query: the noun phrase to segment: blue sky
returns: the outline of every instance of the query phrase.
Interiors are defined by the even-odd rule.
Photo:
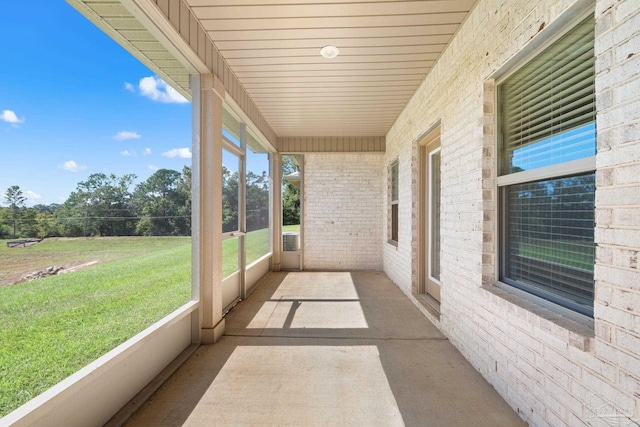
[[[27,4],[19,1],[3,2],[3,12],[0,16],[0,38],[3,42],[0,59],[0,194],[13,185],[18,185],[29,199],[26,205],[60,203],[84,180],[92,173],[137,174],[139,183],[160,167],[181,171],[183,166],[191,164],[191,105],[176,92],[169,88],[148,69],[65,2],[61,0],[41,0]],[[5,205],[1,196],[0,205]]]

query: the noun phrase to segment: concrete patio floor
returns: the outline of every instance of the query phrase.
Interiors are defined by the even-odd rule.
[[[133,416],[126,425],[131,426],[410,426],[521,426],[525,424],[497,393],[385,275],[379,272],[270,273],[256,291],[227,315],[225,336],[213,346],[201,346]]]

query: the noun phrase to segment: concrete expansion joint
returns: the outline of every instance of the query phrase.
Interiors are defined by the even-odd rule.
[[[238,333],[225,333],[224,336],[227,337],[261,338],[270,339],[276,338],[299,339],[315,339],[338,340],[353,340],[376,341],[449,341],[448,337],[377,337],[355,336],[350,337],[342,336],[321,336],[317,335],[309,336],[274,335],[249,334]]]

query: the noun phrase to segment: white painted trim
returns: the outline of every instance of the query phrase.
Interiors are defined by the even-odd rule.
[[[257,126],[249,117],[244,111],[235,101],[228,92],[225,90],[224,102],[228,108],[239,120],[241,122],[245,123],[254,137],[256,137],[262,142],[267,144],[267,148],[270,153],[276,153],[277,151],[275,146],[276,142],[275,141],[271,141],[259,130]]]
[[[164,47],[192,74],[196,73],[207,74],[212,72],[200,58],[197,53],[192,50],[190,45],[186,42],[152,0],[120,0],[120,2]]]
[[[190,85],[192,89],[192,144],[191,181],[192,195],[191,208],[192,212],[191,223],[191,235],[192,239],[191,246],[192,255],[191,266],[191,300],[200,301],[200,274],[201,242],[200,235],[200,210],[201,206],[200,177],[201,138],[200,127],[201,119],[200,115],[201,111],[201,90],[200,74],[194,74],[190,76]],[[202,321],[201,310],[193,317],[192,332],[192,342],[199,343],[201,339],[200,334]]]
[[[582,173],[593,172],[596,168],[596,155],[589,157],[538,168],[497,177],[497,183],[498,187],[547,179],[564,176],[568,176]]]
[[[241,296],[241,270],[239,269],[234,272],[228,276],[223,279],[221,283],[222,291],[222,311],[223,315],[227,312],[240,300]]]
[[[264,260],[268,259],[272,256],[272,252],[270,252],[265,254],[247,266],[246,269],[248,270],[254,266],[258,264],[263,262]]]
[[[270,262],[272,254],[270,253],[263,256],[246,267],[245,276],[245,290],[243,298],[247,298],[247,296],[251,293],[258,282],[269,272]]]
[[[187,99],[191,99],[191,93],[183,89],[181,85],[177,84],[170,75],[166,73],[163,69],[159,67],[128,40],[112,27],[99,15],[89,7],[82,0],[65,0],[80,13],[100,29],[108,36],[127,50],[130,54],[141,62],[147,67],[152,70],[167,83],[173,83],[172,87],[175,89]],[[191,73],[194,71],[188,68],[185,70]]]

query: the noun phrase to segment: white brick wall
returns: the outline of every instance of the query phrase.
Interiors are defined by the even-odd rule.
[[[382,232],[385,222],[383,218],[385,182],[381,173],[384,155],[363,153],[357,154],[308,154],[304,155],[304,204],[303,209],[304,269],[361,270],[382,270]]]
[[[481,0],[387,135],[387,151],[379,171],[386,175],[386,165],[396,157],[400,160],[399,247],[383,243],[384,271],[409,295],[416,280],[417,214],[416,179],[418,175],[417,138],[439,121],[442,127],[442,300],[439,327],[480,372],[532,426],[566,426],[607,425],[596,411],[609,403],[608,411],[617,411],[617,425],[637,425],[640,421],[640,194],[640,2],[636,0],[604,0],[595,2],[598,135],[596,211],[596,295],[594,328],[569,320],[514,293],[496,288],[495,248],[496,206],[495,173],[496,150],[494,90],[493,78],[511,67],[594,3],[582,0],[516,0],[505,2]]]

